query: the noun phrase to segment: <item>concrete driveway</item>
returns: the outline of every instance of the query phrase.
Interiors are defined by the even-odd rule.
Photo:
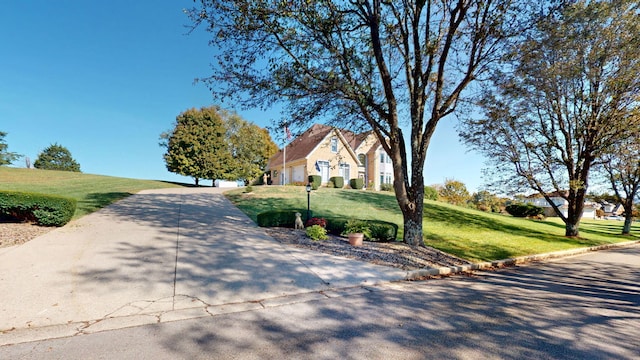
[[[301,250],[283,246],[268,235],[234,206],[215,188],[192,188],[144,191],[19,246],[2,249],[0,256],[0,345],[97,332],[132,326],[194,318],[263,308],[267,304],[288,303],[326,297],[345,288],[403,279],[407,273],[403,271]]]

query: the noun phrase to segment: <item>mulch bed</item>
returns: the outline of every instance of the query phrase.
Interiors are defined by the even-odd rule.
[[[54,229],[54,227],[46,227],[24,222],[12,222],[5,220],[0,220],[0,247],[5,247],[23,244]]]
[[[399,268],[405,270],[413,270],[425,268],[432,268],[470,264],[469,262],[438,250],[430,247],[413,247],[401,242],[388,242],[384,243],[364,241],[363,246],[357,247],[351,246],[346,238],[330,235],[328,240],[315,241],[307,237],[303,230],[296,230],[288,228],[266,228],[267,233],[281,243],[297,247],[371,263]]]

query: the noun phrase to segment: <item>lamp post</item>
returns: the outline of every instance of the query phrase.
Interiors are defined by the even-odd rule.
[[[310,193],[312,188],[310,183],[309,182],[306,186],[307,198],[307,219],[305,220],[309,221],[310,217]]]

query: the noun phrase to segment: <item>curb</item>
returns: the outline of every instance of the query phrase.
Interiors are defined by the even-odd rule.
[[[591,247],[574,249],[541,254],[524,256],[488,262],[477,263],[466,265],[442,267],[438,268],[428,268],[410,271],[406,275],[405,280],[414,280],[425,277],[443,275],[450,275],[477,270],[506,267],[533,262],[566,257],[597,251],[630,246],[640,244],[640,240],[635,240],[618,243],[601,245]]]

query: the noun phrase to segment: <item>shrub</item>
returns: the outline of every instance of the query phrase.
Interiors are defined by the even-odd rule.
[[[77,202],[73,199],[49,195],[32,193],[12,192],[0,192],[0,215],[8,216],[20,221],[32,221],[43,226],[62,226],[69,222],[75,212]]]
[[[539,207],[529,203],[525,204],[517,203],[506,206],[506,211],[511,215],[515,217],[535,217],[544,213],[543,208]]]
[[[398,225],[394,223],[378,220],[367,220],[370,229],[371,235],[371,240],[376,241],[384,242],[395,241],[397,237]]]
[[[317,225],[313,225],[309,227],[307,227],[305,231],[307,236],[313,240],[324,240],[328,239],[327,232],[327,231],[324,227]]]
[[[434,201],[438,200],[438,193],[437,189],[431,186],[425,186],[424,189],[424,199],[428,200],[432,200]]]
[[[309,175],[308,178],[308,180],[311,185],[313,190],[317,190],[320,186],[322,181],[322,177],[319,175]]]
[[[341,235],[344,230],[346,226],[347,220],[343,218],[325,218],[326,222],[326,227],[325,227],[329,233],[336,235]]]
[[[379,220],[357,220],[353,219],[349,220],[342,218],[338,218],[326,217],[326,228],[329,233],[336,235],[348,235],[347,223],[352,222],[362,222],[366,224],[370,231],[370,236],[366,240],[383,242],[390,241],[395,241],[397,237],[398,225],[390,222]],[[356,230],[352,226],[351,230]]]
[[[383,191],[393,191],[393,186],[390,184],[385,183],[380,185],[380,190]]]
[[[306,226],[307,227],[315,225],[322,226],[320,227],[326,228],[327,224],[327,221],[323,218],[318,218],[314,217],[306,221],[305,227]]]
[[[352,189],[357,189],[359,190],[363,188],[364,184],[364,180],[360,178],[353,178],[355,179],[350,179],[350,181],[349,183]]]
[[[249,193],[253,192],[253,188],[250,184],[249,186],[246,186],[244,192],[245,193]]]
[[[307,209],[290,209],[288,210],[272,210],[260,213],[257,216],[257,220],[258,226],[263,227],[288,227],[293,228],[295,223],[295,213],[298,212],[302,214],[302,218],[304,222],[307,213]]]
[[[339,188],[340,189],[344,187],[344,178],[341,176],[330,177],[330,182],[333,182],[335,188]]]
[[[347,221],[345,228],[342,234],[343,236],[354,233],[363,233],[365,239],[369,239],[372,237],[370,227],[366,221],[352,219]]]

